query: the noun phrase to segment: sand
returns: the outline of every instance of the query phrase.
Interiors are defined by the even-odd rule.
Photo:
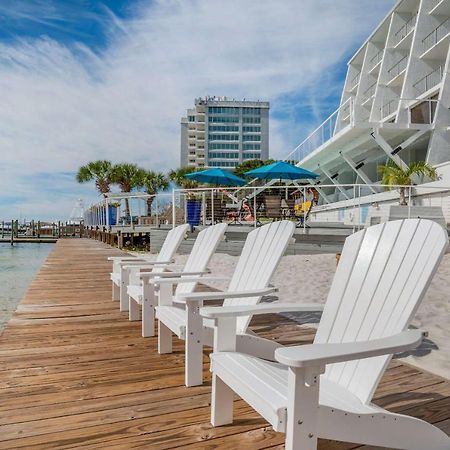
[[[416,315],[412,325],[428,332],[429,336],[418,349],[400,358],[413,365],[450,379],[450,305],[449,301],[450,281],[450,254],[447,253]],[[273,279],[273,283],[279,290],[277,294],[280,301],[297,303],[306,302],[324,303],[326,299],[334,274],[336,267],[335,255],[324,254],[322,255],[300,255],[283,257]],[[223,276],[231,276],[238,258],[224,254],[214,254],[209,266],[213,274]],[[176,258],[178,264],[183,264],[188,255],[181,255]],[[226,287],[226,283],[215,283],[213,287],[222,288]],[[319,317],[315,314],[307,316],[317,322]]]

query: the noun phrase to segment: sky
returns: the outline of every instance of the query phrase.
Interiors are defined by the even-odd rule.
[[[393,0],[33,0],[0,0],[0,220],[23,218],[66,220],[77,199],[82,198],[86,205],[99,199],[92,184],[76,184],[75,175],[80,166],[92,160],[108,159],[114,162],[134,162],[145,168],[164,172],[179,166],[180,119],[199,96],[212,95],[270,101],[270,157],[283,158],[338,107],[348,59],[359,47],[394,4]]]

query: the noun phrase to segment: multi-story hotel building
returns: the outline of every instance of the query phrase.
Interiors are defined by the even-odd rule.
[[[246,160],[255,159],[268,159],[269,153],[269,102],[253,101],[237,101],[223,97],[196,98],[194,108],[187,110],[187,116],[181,119],[181,167],[217,167],[227,169],[235,167]]]
[[[450,0],[400,0],[393,8],[348,62],[348,69],[339,108],[292,152],[286,159],[299,161],[299,165],[319,174],[318,185],[322,214],[317,215],[332,220],[344,217],[354,207],[355,184],[364,185],[357,202],[365,208],[368,221],[375,212],[374,207],[389,203],[390,193],[372,186],[380,183],[379,165],[384,165],[390,160],[403,167],[414,161],[426,161],[437,168],[442,180],[428,183],[426,179],[416,181],[421,188],[428,186],[433,188],[433,194],[418,195],[425,190],[416,190],[415,204],[442,206],[446,219],[450,221],[450,112],[449,46],[450,40]]]

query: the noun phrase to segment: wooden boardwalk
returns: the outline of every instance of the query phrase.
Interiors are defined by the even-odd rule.
[[[66,449],[70,448],[95,449],[167,449],[171,448],[194,449],[283,449],[284,435],[275,432],[253,411],[240,400],[236,402],[235,425],[215,428],[209,425],[210,385],[188,389],[184,387],[183,343],[178,341],[171,355],[157,355],[155,338],[146,339],[140,338],[140,323],[128,321],[126,314],[118,312],[118,303],[112,302],[109,278],[110,266],[105,257],[120,253],[100,242],[83,239],[68,239],[59,241],[36,277],[14,316],[0,338],[0,449]],[[394,411],[407,413],[434,423],[450,434],[450,382],[412,367],[393,361],[376,393],[376,403]],[[287,319],[272,316],[261,319],[252,326],[261,334],[274,337],[285,343],[308,342],[314,337],[311,329],[302,328]],[[320,450],[340,450],[366,447],[320,440]],[[205,373],[209,378],[208,359],[205,355]]]

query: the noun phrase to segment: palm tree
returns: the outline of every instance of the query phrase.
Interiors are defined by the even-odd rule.
[[[106,160],[99,160],[90,162],[85,165],[80,167],[76,176],[76,180],[80,183],[84,183],[89,182],[94,180],[96,188],[103,196],[110,191],[111,180],[112,170],[113,167],[111,162]]]
[[[143,169],[139,168],[136,164],[124,163],[114,165],[111,172],[111,182],[118,185],[123,193],[129,193],[135,188],[139,187],[142,176]],[[130,216],[130,212],[129,199],[125,197],[125,213],[127,217]]]
[[[382,177],[381,184],[388,186],[389,191],[394,186],[399,186],[399,195],[400,205],[407,205],[406,198],[406,186],[412,185],[412,179],[414,176],[427,177],[432,181],[436,181],[440,178],[435,168],[424,161],[413,162],[406,167],[402,168],[391,160],[389,163],[378,167],[378,170]]]
[[[149,171],[144,171],[143,169],[141,176],[140,182],[140,186],[145,189],[146,193],[152,195],[152,197],[147,198],[146,202],[147,204],[147,215],[150,216],[152,204],[156,195],[158,191],[168,189],[169,185],[169,181],[167,177],[163,174],[159,172]]]
[[[245,178],[250,178],[244,174],[246,173],[246,172],[275,162],[276,161],[271,159],[267,160],[254,159],[252,160],[248,160],[243,162],[237,166],[234,170],[235,175]]]
[[[196,181],[185,178],[185,175],[197,171],[197,169],[193,167],[183,167],[169,172],[169,178],[176,184],[184,189],[193,189],[199,186]]]

